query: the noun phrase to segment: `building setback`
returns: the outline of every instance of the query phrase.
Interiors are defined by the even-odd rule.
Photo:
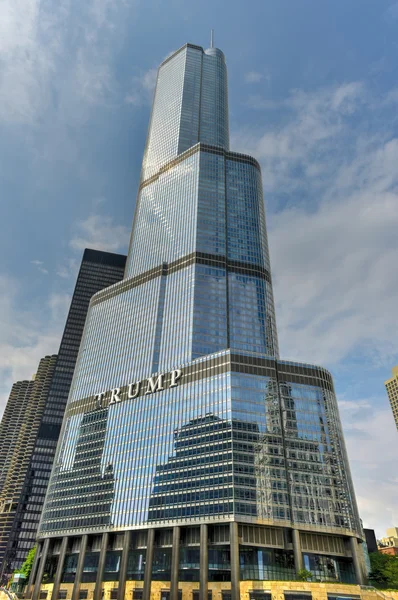
[[[36,433],[34,445],[26,455],[30,460],[29,466],[20,472],[24,482],[15,512],[7,544],[7,551],[3,550],[3,571],[10,572],[21,566],[30,548],[35,544],[38,525],[43,506],[60,430],[78,353],[90,299],[96,292],[121,281],[127,256],[89,249],[85,249],[83,256],[68,314],[51,383],[47,391],[40,420],[40,425]],[[16,409],[21,413],[21,422],[23,422],[24,410],[22,405]],[[13,425],[8,423],[4,426],[7,431],[13,430]],[[14,400],[14,405],[18,405],[18,400]],[[2,420],[6,418],[7,410]]]
[[[225,57],[220,50],[187,44],[167,58],[159,68],[128,257],[123,281],[96,294],[91,301],[38,534],[39,549],[27,593],[34,598],[106,598],[156,600],[236,600],[247,597],[268,600],[270,580],[295,580],[299,571],[306,567],[315,581],[334,583],[362,583],[364,567],[361,529],[332,378],[323,367],[280,360],[279,356],[260,167],[255,159],[229,150],[228,96]]]
[[[31,459],[43,415],[51,381],[55,368],[57,355],[43,357],[40,362],[37,371],[32,381],[20,381],[13,385],[0,427],[1,443],[0,460],[0,555],[1,575],[10,574],[13,570],[7,561],[7,553],[10,543],[17,513],[20,507],[21,496],[24,489],[27,476],[31,468]],[[29,511],[29,506],[24,506],[25,510]]]
[[[385,380],[385,385],[387,393],[390,403],[397,429],[398,429],[398,366],[392,367],[392,373],[393,377],[386,381]]]

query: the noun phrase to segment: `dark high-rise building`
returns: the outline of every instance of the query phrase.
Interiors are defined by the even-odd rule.
[[[316,581],[335,583],[362,583],[360,552],[362,534],[331,374],[322,367],[279,360],[260,166],[255,159],[229,150],[227,74],[224,54],[218,49],[186,45],[166,59],[159,68],[128,257],[123,281],[96,294],[91,301],[63,423],[54,466],[39,529],[39,548],[29,587],[34,599],[50,594],[54,598],[188,600],[270,598],[269,580],[292,580],[305,567]]]
[[[364,528],[364,531],[367,548],[369,553],[377,552],[378,551],[376,535],[375,534],[375,530],[371,529]]]
[[[40,362],[34,380],[17,382],[13,385],[0,427],[1,440],[0,453],[0,563],[2,567],[0,572],[2,576],[12,573],[13,565],[9,562],[7,557],[12,538],[17,514],[21,507],[20,503],[28,474],[31,468],[31,460],[44,411],[44,409],[56,363],[57,355],[44,357]],[[29,507],[25,505],[23,510],[28,511]]]
[[[51,383],[47,388],[41,413],[39,426],[36,432],[34,444],[26,455],[30,465],[20,470],[20,477],[24,480],[19,499],[14,501],[15,509],[9,519],[12,523],[8,539],[3,542],[7,547],[0,556],[3,560],[3,570],[10,572],[21,566],[30,548],[35,544],[38,525],[43,506],[60,430],[78,353],[90,299],[97,292],[122,280],[126,260],[126,256],[90,249],[85,249],[83,256],[74,291]],[[23,402],[18,406],[19,396],[12,401],[16,409],[7,407],[3,420],[7,419],[5,426],[9,436],[17,423],[9,423],[7,414],[16,410],[22,424],[24,420],[24,407]],[[16,386],[29,385],[29,382],[21,382]]]

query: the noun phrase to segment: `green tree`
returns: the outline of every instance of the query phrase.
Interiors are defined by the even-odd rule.
[[[385,572],[387,580],[387,584],[388,588],[393,589],[398,589],[398,556],[389,556],[390,560],[386,563]]]
[[[372,584],[376,587],[383,588],[398,589],[398,556],[387,555],[379,552],[369,554],[371,566],[371,571],[369,578]]]
[[[387,587],[387,581],[385,573],[385,568],[388,560],[387,555],[377,552],[369,553],[369,557],[371,565],[371,571],[369,575],[369,578],[373,584],[377,587]]]
[[[27,556],[24,562],[19,570],[15,571],[17,573],[21,573],[25,575],[26,579],[29,579],[33,564],[37,548],[35,545],[34,547],[32,547]]]
[[[304,568],[297,571],[297,580],[302,581],[307,581],[312,579],[312,572]]]

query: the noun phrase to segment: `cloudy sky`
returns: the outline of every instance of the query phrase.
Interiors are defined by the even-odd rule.
[[[0,415],[13,381],[31,376],[41,356],[56,352],[84,246],[126,252],[157,64],[169,53],[187,41],[207,47],[210,27],[214,27],[216,44],[226,52],[229,72],[232,149],[253,154],[262,164],[281,351],[283,357],[322,364],[333,371],[360,510],[365,526],[375,528],[379,538],[388,526],[398,525],[398,438],[383,383],[398,360],[398,70],[398,1],[386,0],[250,0],[244,11],[239,0],[0,0]]]

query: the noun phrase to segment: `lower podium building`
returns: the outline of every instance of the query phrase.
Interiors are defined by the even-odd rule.
[[[325,369],[224,351],[178,368],[176,386],[171,389],[173,372],[164,374],[158,385],[164,388],[148,393],[152,382],[142,381],[137,398],[129,399],[129,384],[119,389],[120,400],[111,401],[112,392],[106,393],[99,407],[95,396],[70,406],[70,430],[64,432],[64,443],[53,474],[42,523],[40,549],[31,583],[36,582],[36,596],[48,590],[49,598],[147,598],[196,600],[204,589],[208,598],[229,600],[233,587],[257,593],[249,598],[265,599],[270,581],[294,581],[302,568],[311,572],[314,581],[352,584],[363,581],[361,538],[331,377]],[[130,394],[137,391],[137,383],[130,387]]]
[[[271,595],[288,600],[310,600],[310,586],[318,586],[317,599],[359,598],[364,580],[363,538],[331,375],[324,368],[279,359],[260,167],[255,159],[229,150],[227,75],[224,55],[220,50],[187,44],[164,61],[159,69],[124,280],[95,294],[91,300],[38,534],[38,548],[27,592],[27,597],[76,600],[270,600]]]

